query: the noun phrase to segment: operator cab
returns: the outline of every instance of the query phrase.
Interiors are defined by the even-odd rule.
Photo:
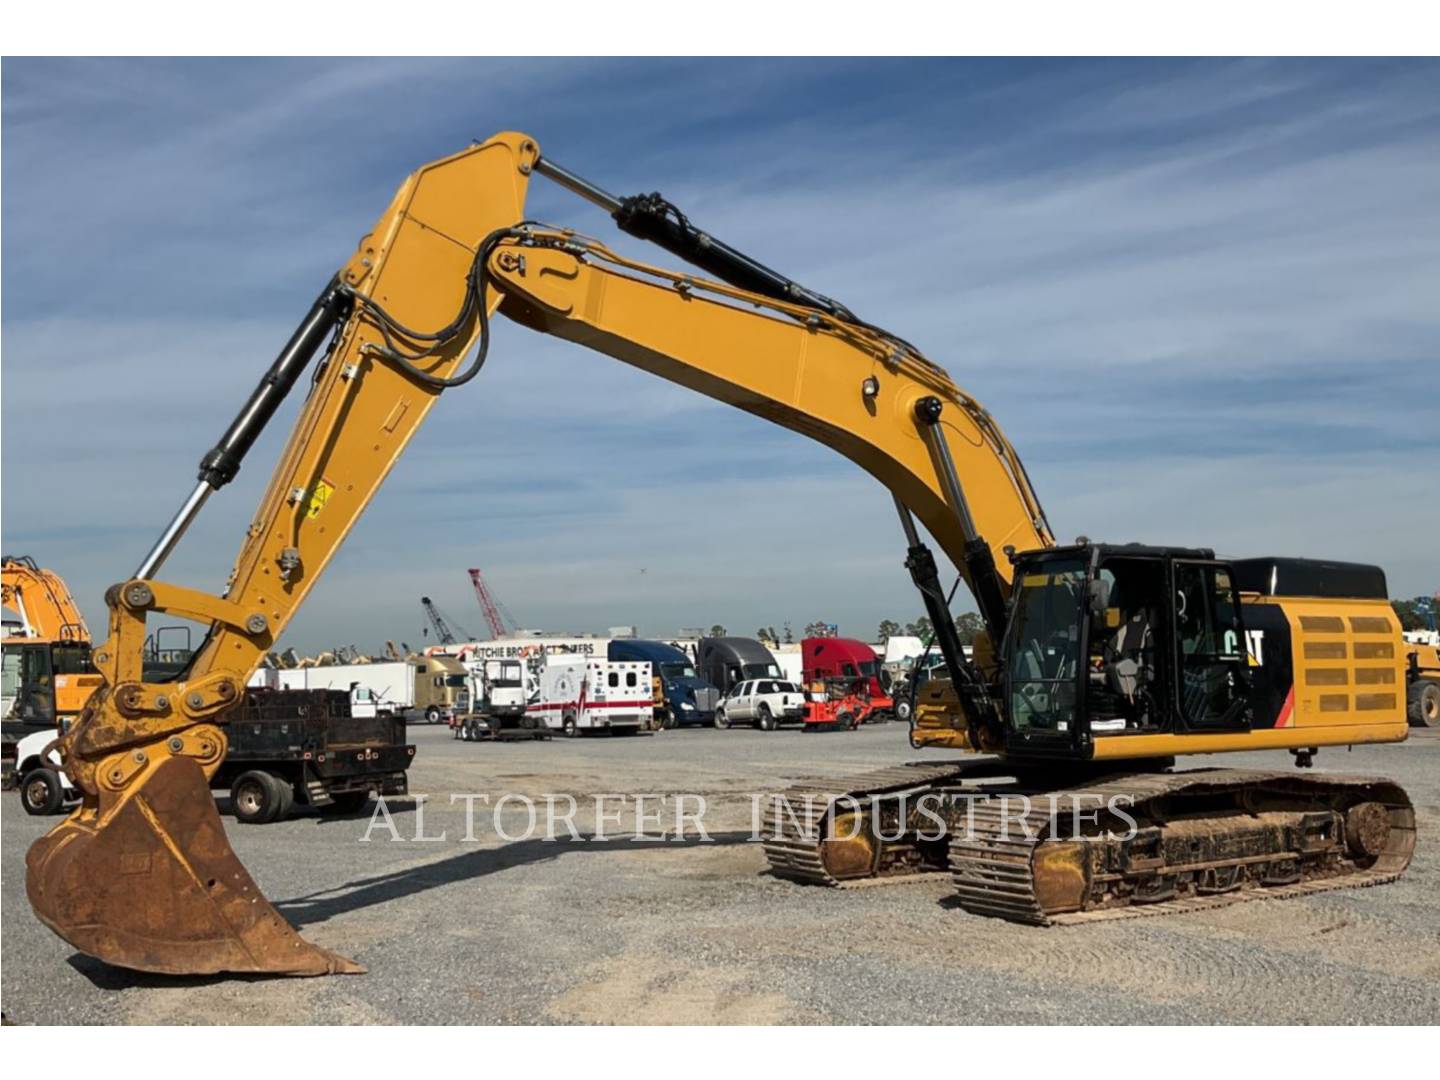
[[[1022,756],[1089,756],[1095,739],[1131,735],[1243,730],[1250,726],[1248,663],[1239,598],[1230,564],[1216,560],[1211,550],[1088,544],[1018,555],[1005,644],[1006,752]]]

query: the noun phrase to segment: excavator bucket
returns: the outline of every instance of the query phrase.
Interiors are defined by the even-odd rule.
[[[177,756],[160,761],[132,787],[117,793],[101,789],[98,807],[84,806],[33,845],[27,854],[27,891],[34,910],[43,922],[78,950],[120,967],[167,974],[201,975],[225,972],[307,976],[364,972],[359,964],[305,941],[265,898],[230,847],[202,768],[191,757]]]

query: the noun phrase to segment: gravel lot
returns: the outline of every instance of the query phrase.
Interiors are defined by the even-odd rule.
[[[914,759],[901,724],[844,733],[677,731],[649,737],[506,744],[458,743],[440,728],[416,727],[412,791],[429,794],[424,831],[445,841],[416,843],[414,804],[397,804],[393,822],[407,841],[395,843],[382,826],[361,844],[371,818],[303,818],[267,826],[228,826],[234,847],[269,896],[309,938],[367,964],[369,975],[320,979],[180,979],[121,972],[80,956],[38,923],[25,900],[23,853],[50,822],[25,816],[13,791],[3,795],[3,966],[0,983],[5,1020],[16,1023],[905,1023],[1074,1022],[1159,1023],[1434,1023],[1440,1003],[1440,855],[1440,735],[1426,730],[1401,746],[1321,752],[1317,769],[1391,776],[1405,785],[1417,805],[1421,837],[1412,867],[1396,885],[1170,917],[1037,930],[974,917],[947,906],[943,880],[849,890],[805,888],[765,877],[762,850],[749,842],[749,793],[779,790],[797,776],[832,775]],[[586,799],[595,793],[696,793],[707,797],[710,843],[498,841],[489,811],[476,809],[476,842],[465,842],[464,804],[446,805],[456,793],[575,794],[582,832],[592,827]],[[1275,768],[1284,755],[1228,755],[1225,765]],[[507,810],[501,824],[518,831],[525,815]]]

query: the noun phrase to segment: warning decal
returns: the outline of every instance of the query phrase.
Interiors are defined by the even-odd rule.
[[[334,490],[333,486],[321,479],[317,483],[309,501],[306,517],[315,518],[323,508]]]

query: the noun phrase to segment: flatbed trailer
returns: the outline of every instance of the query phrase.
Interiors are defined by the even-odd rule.
[[[371,792],[381,795],[403,795],[408,791],[407,772],[416,749],[406,742],[405,718],[391,715],[352,716],[349,692],[338,690],[273,690],[250,687],[225,727],[230,749],[211,783],[212,788],[229,788],[232,813],[243,823],[264,823],[285,817],[295,805],[306,805],[322,811],[351,813],[363,806]]]
[[[229,790],[231,812],[242,823],[263,823],[284,818],[297,804],[326,812],[352,813],[363,806],[370,794],[399,795],[407,794],[407,772],[416,748],[406,743],[406,725],[402,716],[352,716],[349,692],[336,690],[274,690],[250,687],[225,724],[228,753],[209,784],[213,790]],[[42,760],[43,750],[56,739],[56,728],[30,728],[24,740],[7,740],[7,754],[15,755],[23,806],[31,814],[55,814],[79,797],[55,759]]]

